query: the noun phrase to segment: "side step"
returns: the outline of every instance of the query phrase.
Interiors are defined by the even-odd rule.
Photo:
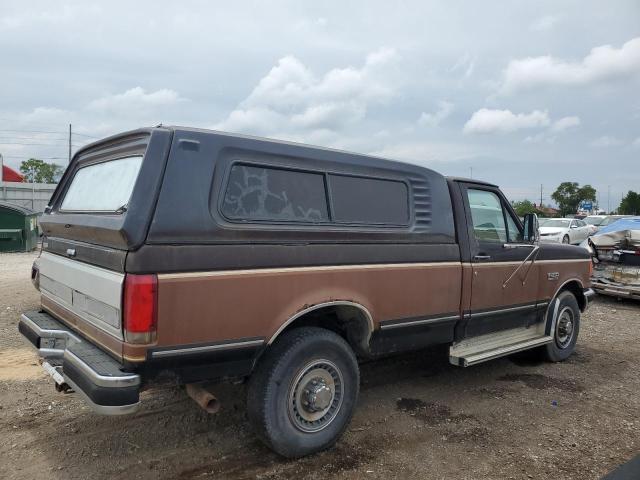
[[[519,328],[471,338],[455,344],[450,347],[450,363],[457,366],[467,367],[507,355],[547,344],[553,342],[553,336],[546,336],[538,329],[534,327],[530,328]]]

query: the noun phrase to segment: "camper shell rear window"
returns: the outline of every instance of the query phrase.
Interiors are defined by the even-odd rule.
[[[70,183],[60,207],[61,212],[69,211],[76,212],[108,212],[112,213],[126,208],[130,198],[142,164],[142,155],[135,155],[87,165],[78,169]]]

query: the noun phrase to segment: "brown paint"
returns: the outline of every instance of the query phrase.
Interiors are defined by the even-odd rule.
[[[503,289],[503,284],[516,269],[520,262],[475,264],[450,262],[440,263],[288,268],[158,275],[158,330],[156,343],[149,345],[129,344],[99,329],[45,296],[41,300],[43,308],[113,355],[131,362],[143,362],[146,358],[146,350],[151,347],[208,343],[250,337],[263,337],[268,340],[296,313],[311,306],[334,301],[349,301],[363,306],[370,313],[376,330],[380,321],[443,314],[457,311],[480,310],[550,300],[565,282],[576,279],[585,288],[589,286],[589,260],[581,261],[536,261],[528,272],[524,265]],[[550,281],[547,275],[557,271],[558,278]]]
[[[590,271],[591,259],[577,261],[553,261],[541,262],[538,269],[538,297],[540,301],[548,301],[552,299],[563,285],[569,281],[576,280],[582,285],[582,289],[590,287]],[[550,280],[547,274],[557,272],[559,275],[557,279]]]
[[[303,308],[331,301],[350,301],[361,305],[369,311],[376,329],[380,321],[385,320],[449,313],[460,309],[462,267],[460,263],[413,264],[319,267],[217,272],[198,274],[174,274],[160,275],[158,285],[159,299],[158,346],[210,342],[247,337],[263,337],[268,339],[290,318]]]

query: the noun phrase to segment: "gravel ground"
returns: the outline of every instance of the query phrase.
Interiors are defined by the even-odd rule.
[[[358,409],[351,426],[339,443],[329,451],[297,461],[283,460],[259,444],[245,422],[243,385],[225,385],[212,387],[224,403],[222,413],[208,417],[177,387],[144,392],[140,412],[128,417],[102,417],[91,412],[77,396],[56,393],[50,380],[42,373],[35,356],[16,331],[20,313],[38,306],[38,297],[28,278],[34,254],[0,254],[0,471],[0,479],[60,479],[207,478],[384,479],[395,478],[446,479],[596,479],[640,452],[640,368],[640,304],[599,297],[584,316],[577,351],[568,361],[558,364],[541,363],[532,355],[518,355],[465,369],[449,366],[444,349],[436,349],[369,363],[362,366],[362,386]]]

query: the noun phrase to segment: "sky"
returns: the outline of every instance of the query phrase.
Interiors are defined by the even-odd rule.
[[[512,201],[526,198],[539,203],[541,184],[544,204],[552,203],[551,193],[564,180],[596,187],[601,207],[614,209],[628,190],[640,191],[640,1],[623,1],[406,1],[327,1],[145,2],[1,1],[0,6],[0,151],[6,164],[17,168],[22,160],[35,157],[67,165],[67,130],[72,123],[73,150],[104,136],[142,126],[169,124],[202,127],[296,141],[386,157],[427,166],[447,175],[470,176],[498,184]]]

